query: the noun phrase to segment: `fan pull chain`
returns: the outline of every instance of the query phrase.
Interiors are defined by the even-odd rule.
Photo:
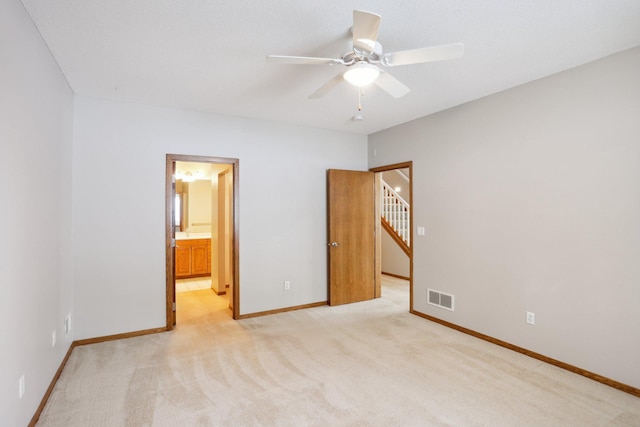
[[[361,97],[364,96],[364,89],[362,88],[361,87],[358,91],[358,110],[359,112],[362,111]]]

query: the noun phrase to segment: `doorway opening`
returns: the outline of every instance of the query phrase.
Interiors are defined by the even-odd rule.
[[[195,290],[193,286],[208,289],[219,296],[228,294],[228,305],[234,319],[239,317],[239,226],[238,195],[239,159],[186,155],[166,154],[166,213],[165,226],[166,248],[166,313],[167,329],[173,329],[177,319],[176,287],[189,286],[189,290]]]
[[[376,221],[376,235],[379,236],[376,243],[376,257],[377,273],[409,281],[409,311],[413,312],[413,244],[414,240],[413,229],[413,195],[412,162],[404,162],[395,164],[373,168],[369,170],[375,173],[376,191],[376,217],[380,219]]]

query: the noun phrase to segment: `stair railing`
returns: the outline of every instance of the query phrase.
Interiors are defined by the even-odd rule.
[[[381,195],[382,199],[381,208],[382,217],[391,227],[406,245],[410,247],[410,208],[408,203],[391,187],[382,179],[382,188]]]

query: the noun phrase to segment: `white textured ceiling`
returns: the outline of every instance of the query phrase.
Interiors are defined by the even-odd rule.
[[[284,0],[22,0],[76,94],[265,119],[364,134],[368,134],[640,45],[640,0],[414,0],[408,1]],[[306,98],[343,69],[339,66],[266,64],[267,54],[340,57],[350,49],[350,30],[353,9],[367,10],[382,15],[378,40],[386,52],[457,42],[465,43],[465,57],[457,60],[398,67],[388,70],[412,90],[409,94],[397,100],[376,88],[367,90],[363,102],[363,121],[352,121],[358,102],[357,90],[345,83],[317,101]]]

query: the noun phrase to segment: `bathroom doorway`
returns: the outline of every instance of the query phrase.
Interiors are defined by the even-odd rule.
[[[230,314],[235,320],[239,314],[239,292],[238,187],[239,163],[238,159],[168,154],[166,158],[166,279],[167,297],[166,310],[167,328],[171,330],[178,320],[176,291],[204,289],[217,295],[227,297]]]

